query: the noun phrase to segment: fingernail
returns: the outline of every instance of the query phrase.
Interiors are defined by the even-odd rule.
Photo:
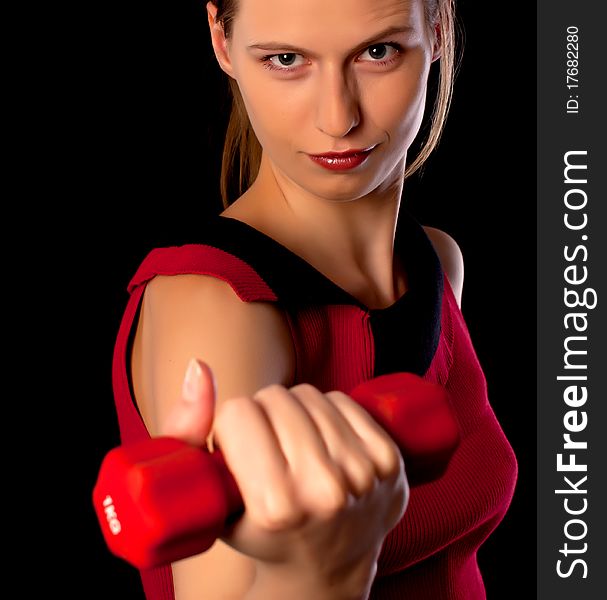
[[[200,364],[196,359],[192,358],[188,364],[182,388],[182,395],[184,399],[190,402],[195,402],[198,398],[200,392],[202,380],[202,370]]]

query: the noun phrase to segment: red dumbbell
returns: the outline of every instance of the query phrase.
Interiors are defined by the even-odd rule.
[[[111,552],[139,569],[147,569],[167,564],[206,551],[232,522],[240,517],[244,509],[241,495],[220,451],[209,452],[171,437],[158,437],[112,449],[103,460],[93,494],[93,504],[106,542]],[[459,443],[459,432],[446,389],[411,373],[400,372],[380,376],[361,383],[347,394],[366,409],[386,431],[390,433],[403,454],[409,485],[439,477]]]

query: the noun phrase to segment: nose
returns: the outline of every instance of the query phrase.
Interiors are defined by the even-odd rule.
[[[355,80],[350,79],[340,68],[329,69],[320,80],[320,86],[318,91],[317,126],[322,132],[332,137],[338,138],[343,137],[360,123],[360,110]]]

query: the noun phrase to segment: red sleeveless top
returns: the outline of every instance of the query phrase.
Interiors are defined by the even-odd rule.
[[[376,577],[370,593],[370,600],[481,600],[486,598],[482,576],[477,563],[477,550],[504,517],[513,496],[518,470],[516,458],[490,405],[486,381],[467,328],[448,279],[424,229],[405,208],[401,207],[394,246],[407,271],[408,291],[387,308],[370,309],[286,247],[245,222],[218,215],[206,218],[198,243],[152,249],[140,265],[127,287],[129,296],[115,343],[112,376],[116,408],[122,443],[150,437],[136,407],[130,379],[130,351],[142,297],[147,283],[156,275],[201,274],[215,276],[229,283],[242,302],[274,302],[286,312],[296,352],[295,384],[307,381],[322,391],[351,389],[359,382],[388,372],[411,371],[446,387],[451,395],[463,438],[442,478],[412,487],[409,503],[403,518],[384,540]],[[170,566],[140,572],[147,600],[175,600]]]

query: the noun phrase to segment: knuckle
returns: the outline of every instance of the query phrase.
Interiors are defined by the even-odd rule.
[[[403,472],[405,468],[402,455],[397,446],[390,440],[386,440],[385,443],[377,445],[377,454],[376,463],[379,470],[379,473],[382,478],[392,478]]]
[[[251,399],[245,396],[236,396],[224,399],[216,405],[213,421],[212,431],[207,441],[207,447],[209,444],[209,440],[213,448],[221,449],[225,453],[229,446],[231,446],[230,441],[232,439],[233,431],[241,429],[243,420],[242,416],[249,410],[250,412]]]
[[[286,388],[282,384],[276,383],[272,383],[259,389],[253,396],[254,400],[260,401],[269,396],[273,397],[286,391]]]
[[[250,402],[250,399],[244,396],[236,396],[234,397],[230,397],[222,400],[216,408],[214,420],[216,426],[220,428],[222,423],[229,422],[235,417],[242,413],[242,409]]]
[[[316,387],[311,384],[306,382],[303,382],[291,387],[290,389],[293,393],[298,394],[302,393],[308,395],[306,394],[311,394],[318,391]]]
[[[259,526],[268,531],[278,531],[295,527],[300,523],[303,517],[303,512],[291,493],[284,489],[275,488],[266,493],[260,508],[257,512],[256,519]]]
[[[325,395],[334,403],[353,401],[347,394],[341,391],[337,390],[333,390],[326,393]]]
[[[375,488],[377,475],[376,469],[372,462],[365,457],[354,462],[351,468],[355,482],[357,494],[362,494],[367,493]]]
[[[278,512],[264,511],[260,517],[258,523],[261,528],[269,532],[276,532],[294,528],[299,523],[300,519],[298,515],[294,512]]]
[[[344,483],[334,476],[329,474],[316,480],[316,485],[311,490],[312,499],[316,512],[325,517],[330,517],[344,510],[347,506],[349,502],[349,494]]]

